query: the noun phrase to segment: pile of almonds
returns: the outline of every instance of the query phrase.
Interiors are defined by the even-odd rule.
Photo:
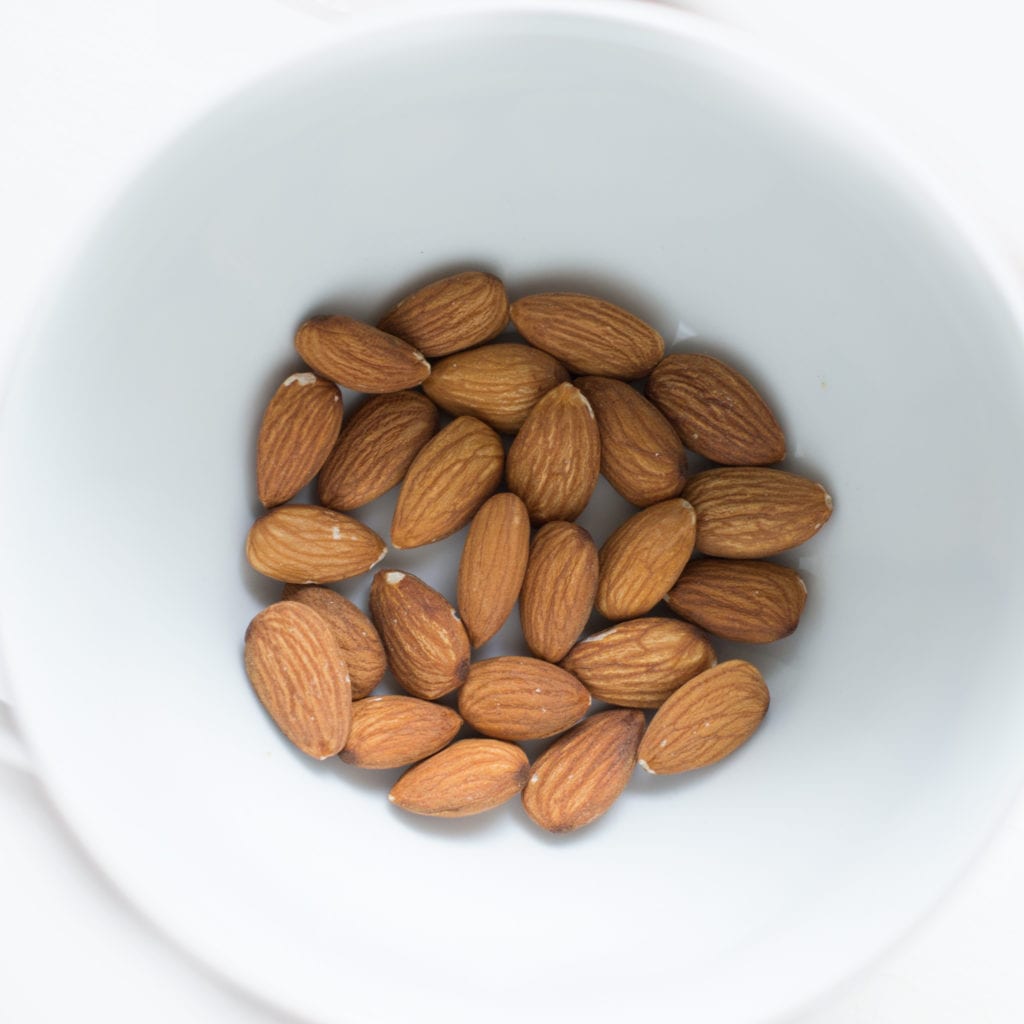
[[[281,599],[254,616],[245,636],[245,665],[255,693],[286,736],[305,753],[373,769],[408,768],[391,789],[391,802],[414,813],[455,818],[493,808],[519,793],[528,817],[553,833],[575,830],[602,815],[624,790],[636,764],[657,775],[712,765],[752,736],[768,710],[769,694],[760,672],[744,659],[718,663],[709,636],[762,645],[792,633],[803,611],[807,591],[796,571],[765,559],[809,540],[831,516],[831,500],[821,484],[776,468],[787,448],[775,416],[745,376],[708,354],[669,354],[655,329],[610,302],[576,293],[532,294],[510,304],[503,283],[491,274],[471,270],[431,283],[399,303],[374,326],[340,315],[314,317],[299,326],[294,346],[311,371],[290,375],[265,410],[258,441],[256,486],[266,511],[248,532],[247,556],[254,569],[285,584]],[[369,616],[327,584],[368,572],[387,555],[385,541],[350,513],[401,484],[389,537],[396,550],[435,543],[469,525],[458,573],[457,606],[413,574],[381,567],[371,582]],[[600,473],[636,509],[598,549],[589,533],[575,522],[589,502]],[[506,622],[517,602],[527,656],[472,657]],[[372,395],[343,423],[340,386]],[[404,694],[370,696],[389,668]],[[287,504],[315,477],[319,504]],[[687,477],[687,449],[715,465]],[[555,740],[531,762],[521,743],[550,738]],[[594,610],[612,625],[581,639]],[[589,714],[594,699],[610,706]],[[671,612],[651,614],[662,600]],[[503,334],[511,321],[519,337]]]

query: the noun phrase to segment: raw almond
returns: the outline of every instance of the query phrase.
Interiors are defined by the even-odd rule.
[[[454,710],[444,705],[405,695],[386,695],[357,700],[352,706],[352,719],[347,741],[340,754],[341,760],[359,767],[371,769],[388,769],[406,766],[429,757],[448,745],[458,733],[462,725],[462,719]]]
[[[730,660],[710,669],[691,680],[672,695],[655,714],[642,740],[638,754],[641,767],[653,774],[672,774],[707,766],[721,760],[748,740],[763,720],[769,704],[769,692],[760,673],[753,665],[741,660]]]

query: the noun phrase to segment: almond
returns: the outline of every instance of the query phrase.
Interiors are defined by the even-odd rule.
[[[437,434],[423,447],[410,465],[398,497],[391,528],[392,545],[399,549],[407,549],[435,542],[456,532],[468,523],[486,499],[498,489],[502,478],[505,454],[501,439],[492,429],[473,417],[464,416],[456,419]]]
[[[469,672],[470,646],[466,632],[454,609],[441,594],[413,575],[393,570],[381,570],[375,575],[370,592],[370,607],[373,620],[381,636],[392,672],[401,686],[412,695],[430,700],[443,696],[462,685]]]
[[[275,507],[256,521],[250,529],[246,544],[246,555],[252,567],[262,574],[286,583],[328,583],[352,577],[367,571],[380,561],[388,551],[383,541],[375,532],[349,516],[317,506],[297,504]]]
[[[716,358],[707,355],[678,353],[666,356],[653,371],[647,384],[647,395],[673,425],[688,448],[723,465],[750,466],[780,462],[786,455],[786,445],[783,433],[771,410],[750,382],[736,370]]]
[[[462,725],[462,719],[454,710],[444,705],[405,695],[386,695],[357,700],[352,706],[352,719],[347,741],[339,756],[344,762],[366,769],[389,769],[406,766],[429,757],[448,745],[458,733]]]
[[[546,830],[557,833],[573,831],[589,824],[607,811],[625,788],[635,766],[638,746],[646,722],[642,711],[616,709],[593,714],[557,740],[535,760],[522,795],[523,807],[530,818]]]
[[[479,647],[494,636],[506,621],[519,595],[527,565],[530,543],[530,521],[525,505],[516,495],[507,492],[493,495],[481,507],[471,523],[459,566],[457,596],[459,611],[473,647]]]
[[[573,675],[550,663],[529,657],[503,656],[476,662],[471,666],[468,678],[459,693],[459,711],[467,723],[481,733],[494,738],[519,741],[544,738],[559,734],[580,720],[591,703],[590,693]]]
[[[761,675],[755,667],[743,660],[730,660],[710,669],[691,680],[670,697],[654,715],[640,745],[639,760],[641,767],[653,774],[672,774],[707,766],[721,760],[748,740],[763,720],[769,704],[769,693]]]
[[[321,759],[337,754],[345,744],[351,720],[351,692],[346,666],[329,627],[315,611],[294,601],[271,604],[255,616],[246,630],[244,652],[245,667],[257,697],[286,737],[307,755]]]
[[[635,618],[648,612],[661,600],[680,575],[693,550],[696,530],[696,518],[693,507],[686,500],[675,498],[653,505],[635,514],[618,527],[600,549],[600,572],[595,604],[598,611],[608,619],[616,620]]]
[[[604,376],[630,380],[646,376],[664,355],[664,341],[655,330],[636,316],[605,300],[577,293],[540,293],[521,298],[511,305],[511,318],[520,334],[536,347],[556,358],[575,374]]]
[[[516,745],[499,740],[474,738],[459,741],[410,769],[394,784],[388,799],[400,808],[418,814],[450,818],[467,816],[491,809],[507,801],[521,791],[529,775],[529,764],[525,753]]]
[[[431,358],[444,356],[494,338],[505,328],[509,319],[509,303],[501,280],[491,274],[478,271],[467,271],[450,276],[427,285],[401,301],[382,318],[378,325],[381,330],[403,339]]]
[[[832,515],[832,499],[821,484],[782,470],[757,467],[725,467],[702,471],[690,479],[683,493],[694,507],[697,517],[697,548],[702,554],[731,558],[757,559],[771,556],[799,545],[814,535]]]
[[[302,359],[319,374],[345,387],[367,393],[384,393],[400,391],[421,384],[430,374],[430,364],[419,351],[404,341],[374,327],[346,316],[315,316],[304,322],[296,332],[295,347]]]
[[[590,404],[580,391],[567,382],[551,390],[536,403],[509,449],[506,475],[509,489],[522,498],[535,525],[555,520],[573,520],[583,511],[595,487],[600,468],[600,445],[597,425]]]
[[[356,410],[341,432],[318,477],[318,496],[321,504],[340,511],[347,511],[364,506],[401,482],[415,457],[437,430],[438,410],[430,400],[417,392],[402,391],[372,397]]]

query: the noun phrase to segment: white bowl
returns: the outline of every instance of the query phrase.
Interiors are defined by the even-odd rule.
[[[653,1012],[708,1021],[764,1021],[802,1004],[876,955],[933,903],[978,847],[1021,778],[1024,650],[1014,633],[1022,614],[1024,383],[1021,307],[1003,271],[917,175],[850,117],[810,96],[775,67],[693,18],[651,4],[510,2],[376,16],[322,55],[256,83],[183,134],[126,190],[55,290],[26,344],[3,415],[0,593],[5,661],[34,757],[56,803],[99,864],[156,924],[216,971],[274,1005],[317,1021],[635,1020]],[[672,779],[638,778],[606,819],[569,838],[539,835],[514,803],[478,819],[436,822],[403,816],[383,799],[394,773],[372,775],[295,754],[256,704],[240,664],[246,621],[277,592],[244,565],[241,542],[255,512],[252,450],[260,408],[294,361],[290,336],[302,317],[328,309],[371,319],[413,285],[468,265],[497,271],[515,294],[565,286],[599,293],[643,315],[671,341],[725,355],[754,377],[785,422],[793,470],[825,481],[837,502],[832,523],[793,557],[811,586],[805,621],[790,640],[748,652],[768,677],[773,707],[755,740],[718,767]],[[459,540],[391,560],[450,587]],[[386,530],[387,500],[371,516]]]

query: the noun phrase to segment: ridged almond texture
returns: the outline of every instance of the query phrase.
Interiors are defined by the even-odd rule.
[[[382,318],[378,325],[381,330],[403,339],[431,358],[444,356],[494,338],[504,329],[509,319],[509,303],[502,281],[494,275],[479,271],[466,271],[439,280],[425,286],[401,301]]]
[[[716,358],[707,355],[678,353],[666,356],[653,371],[647,383],[647,395],[673,425],[688,448],[722,465],[753,466],[780,462],[786,455],[785,437],[772,411],[750,382],[736,370]]]
[[[717,659],[707,637],[696,627],[674,619],[650,616],[623,622],[588,637],[576,645],[561,663],[562,667],[580,679],[595,698],[624,707],[657,708],[685,682],[714,665]]]
[[[387,552],[383,540],[373,531],[353,518],[332,510],[313,505],[285,505],[272,509],[254,523],[247,536],[246,553],[251,566],[264,575],[286,583],[328,583],[352,577],[367,571],[379,562]]]
[[[693,550],[696,531],[696,517],[693,507],[684,499],[674,498],[651,506],[635,514],[618,527],[601,548],[599,580],[595,602],[599,613],[613,620],[631,619],[646,614],[661,600],[679,577]]]
[[[618,493],[637,507],[645,507],[680,494],[685,483],[687,464],[686,452],[677,433],[663,415],[633,387],[621,380],[589,376],[575,379],[574,383],[588,399],[595,414],[599,429],[601,448],[601,472]]]
[[[256,468],[258,497],[264,506],[271,507],[289,500],[317,474],[337,440],[343,417],[343,406],[341,393],[333,382],[319,378],[313,372],[293,373],[280,385],[265,410],[258,437]]]
[[[643,711],[630,709],[614,709],[592,715],[558,739],[534,761],[521,801],[527,814],[536,824],[554,833],[570,832],[589,824],[607,812],[626,786],[635,766],[638,746],[645,724]]]
[[[385,695],[356,701],[352,707],[352,719],[347,742],[340,754],[341,760],[359,767],[371,769],[389,769],[406,766],[431,756],[448,745],[458,733],[462,725],[462,719],[455,711],[444,705],[405,695]]]
[[[574,675],[548,662],[522,656],[504,656],[473,663],[468,678],[459,693],[459,712],[468,724],[485,735],[500,739],[519,741],[546,738],[563,732],[582,718],[591,703],[590,694]]]
[[[392,673],[403,688],[414,696],[430,700],[436,699],[456,689],[464,683],[469,671],[470,646],[467,634],[454,609],[444,597],[417,577],[400,571],[382,570],[375,575],[370,592],[371,615],[382,639]]]
[[[519,333],[533,345],[556,358],[575,374],[600,376],[631,380],[646,376],[664,355],[664,341],[654,329],[633,314],[603,299],[576,293],[539,293],[522,298],[511,305],[511,317]]]
[[[427,760],[408,770],[394,785],[388,799],[397,806],[412,813],[447,818],[467,816],[489,810],[507,801],[521,791],[529,775],[530,768],[526,755],[517,745],[498,740],[473,738],[458,741]]]
[[[690,681],[673,694],[654,715],[642,740],[638,754],[640,766],[653,774],[672,774],[708,766],[727,756],[748,740],[758,728],[768,709],[769,693],[762,676],[754,666],[742,660],[730,660],[708,670]]]
[[[401,482],[415,457],[438,429],[438,410],[430,400],[417,392],[403,391],[369,398],[348,420],[319,473],[318,496],[322,504],[340,511],[346,511],[362,507]]]
[[[666,596],[665,601],[677,615],[716,636],[729,640],[752,643],[769,643],[790,635],[797,627],[806,601],[807,589],[800,575],[791,568],[760,560],[701,558],[690,562],[675,585]]]
[[[700,472],[690,479],[683,493],[694,507],[697,517],[697,550],[706,555],[730,558],[757,559],[768,557],[797,546],[816,534],[832,515],[832,499],[820,483],[782,470],[758,467],[723,467]]]
[[[245,667],[257,697],[286,737],[306,754],[321,760],[337,753],[343,748],[349,733],[352,701],[347,669],[330,629],[315,611],[294,601],[274,603],[257,614],[246,629],[244,649]]]
[[[519,595],[526,569],[530,544],[530,525],[528,513],[522,501],[514,494],[504,492],[494,495],[485,502],[473,518],[463,550],[459,568],[457,598],[460,615],[473,647],[479,647],[495,635],[509,616]]]
[[[598,428],[590,404],[580,391],[568,382],[557,386],[542,397],[533,408],[508,451],[506,474],[508,487],[523,500],[535,525],[557,520],[573,520],[582,513],[595,487],[600,469],[600,445]]]
[[[480,507],[498,488],[502,479],[505,456],[502,440],[489,426],[472,417],[464,416],[456,419],[437,434],[422,448],[410,466],[400,491],[391,527],[391,540],[394,548],[407,549],[435,542],[456,532],[469,522]]]
[[[406,342],[372,326],[346,316],[315,316],[301,324],[295,336],[295,347],[302,359],[319,374],[345,387],[366,393],[384,393],[400,391],[421,384],[430,374],[430,364],[420,352]]]

